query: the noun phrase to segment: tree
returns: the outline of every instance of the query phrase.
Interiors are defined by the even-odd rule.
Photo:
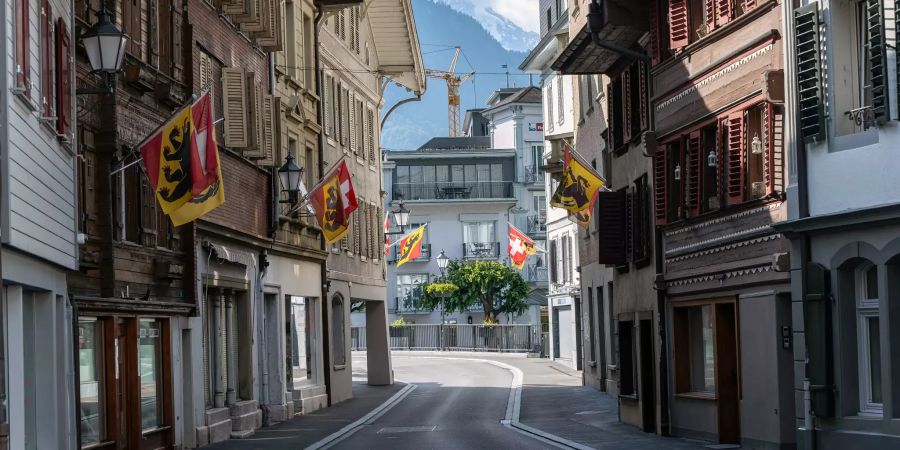
[[[447,283],[455,285],[458,289],[447,297],[440,297],[426,288],[422,298],[423,303],[427,308],[436,309],[443,303],[445,312],[464,312],[473,305],[481,303],[484,312],[485,322],[497,322],[496,316],[501,313],[522,314],[527,308],[525,301],[528,291],[527,284],[518,272],[496,261],[473,261],[467,262],[451,261],[448,266],[446,279],[442,284]]]

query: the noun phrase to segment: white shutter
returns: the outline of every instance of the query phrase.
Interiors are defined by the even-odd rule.
[[[355,154],[357,151],[357,125],[358,127],[356,114],[357,108],[355,97],[356,97],[355,92],[350,92],[348,102],[350,106],[349,111],[349,122],[350,144],[350,148]]]
[[[253,73],[246,73],[247,97],[249,99],[248,120],[250,131],[250,139],[247,148],[243,151],[243,156],[249,158],[263,158],[265,153],[264,142],[265,133],[264,126],[264,117],[262,96],[259,91],[255,74]]]
[[[322,111],[324,130],[326,136],[331,136],[333,132],[330,108],[331,104],[331,78],[328,74],[324,75],[323,94],[320,104]]]
[[[222,84],[223,96],[224,128],[224,135],[225,145],[229,147],[247,147],[250,141],[247,110],[248,105],[246,91],[246,83],[243,70],[239,68],[223,68]]]

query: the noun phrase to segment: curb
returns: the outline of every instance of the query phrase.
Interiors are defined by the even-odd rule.
[[[372,423],[399,403],[417,387],[415,384],[408,384],[384,402],[361,418],[305,448],[305,450],[316,450],[329,448],[350,436],[363,427]]]

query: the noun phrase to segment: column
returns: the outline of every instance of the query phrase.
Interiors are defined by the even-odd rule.
[[[368,385],[388,385],[393,384],[393,376],[390,355],[389,339],[386,302],[380,301],[366,301],[366,325]]]
[[[227,379],[226,396],[226,404],[231,405],[236,402],[236,370],[237,342],[236,344],[237,333],[234,322],[234,291],[230,290],[225,290],[223,295],[225,303],[225,320],[227,351],[226,360]]]
[[[225,339],[226,333],[224,319],[224,292],[216,288],[213,292],[212,310],[209,318],[213,321],[214,330],[213,357],[211,358],[215,363],[215,371],[214,407],[220,408],[225,406],[226,364],[225,345]]]

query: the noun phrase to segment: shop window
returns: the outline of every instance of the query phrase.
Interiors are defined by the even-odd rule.
[[[331,341],[333,360],[333,364],[336,368],[346,366],[345,333],[344,306],[343,300],[340,296],[336,296],[332,299],[331,306]]]
[[[705,305],[674,308],[673,349],[674,356],[676,393],[715,393],[715,367],[712,305]]]
[[[139,336],[139,367],[141,418],[141,430],[151,430],[164,425],[163,406],[162,328],[160,321],[152,319],[140,319]]]
[[[636,395],[636,389],[635,376],[636,372],[635,365],[634,332],[634,322],[630,321],[618,321],[618,349],[619,357],[618,361],[619,375],[619,395],[632,396]]]
[[[81,442],[82,447],[97,444],[106,440],[106,401],[105,397],[103,341],[103,323],[95,318],[83,317],[78,319],[79,373],[79,394]]]
[[[855,271],[857,326],[857,348],[859,363],[859,382],[860,410],[861,414],[881,415],[883,410],[881,349],[879,311],[880,304],[878,286],[878,273],[877,266],[867,262],[860,265]]]

